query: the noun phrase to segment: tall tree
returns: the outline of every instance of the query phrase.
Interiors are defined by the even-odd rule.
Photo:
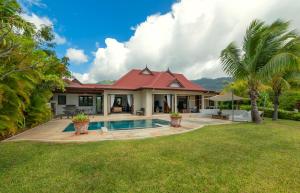
[[[279,119],[278,118],[279,99],[283,91],[289,89],[293,86],[294,88],[299,86],[300,80],[300,75],[298,71],[297,73],[297,65],[295,65],[295,71],[284,71],[280,73],[275,73],[273,74],[270,82],[270,86],[272,87],[273,97],[273,102],[274,110],[272,119],[275,120]]]
[[[63,77],[69,75],[68,66],[68,61],[66,58],[58,59],[53,49],[53,32],[51,27],[46,26],[38,31],[33,24],[29,23],[20,17],[21,9],[16,0],[0,0],[0,137],[6,135],[16,133],[20,128],[29,127],[38,124],[50,118],[51,114],[50,108],[47,104],[52,95],[51,91],[57,88],[62,89],[64,86]]]
[[[235,43],[230,43],[221,53],[220,57],[223,69],[227,73],[237,80],[243,80],[247,81],[248,90],[251,102],[251,113],[253,122],[259,123],[263,122],[258,111],[257,101],[259,94],[259,86],[266,77],[270,77],[274,73],[280,72],[284,69],[293,68],[297,63],[298,58],[293,49],[285,49],[288,45],[297,44],[299,39],[297,33],[293,30],[289,32],[289,23],[278,20],[269,25],[260,20],[254,20],[247,29],[244,39],[242,48],[238,48]]]

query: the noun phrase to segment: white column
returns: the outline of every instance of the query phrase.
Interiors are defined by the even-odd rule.
[[[174,111],[177,112],[178,112],[177,105],[177,94],[174,94]]]
[[[201,100],[202,100],[201,103],[201,109],[205,109],[205,104],[204,95],[202,95]]]
[[[153,98],[152,93],[152,91],[150,90],[146,90],[145,93],[146,97],[145,95],[145,108],[146,106],[145,111],[145,115],[147,116],[151,116],[152,114],[152,102],[153,104],[152,96]]]
[[[108,116],[108,95],[104,90],[103,97],[103,114],[104,116]]]

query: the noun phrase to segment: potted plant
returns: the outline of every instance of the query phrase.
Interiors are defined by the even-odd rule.
[[[88,116],[83,113],[81,113],[74,116],[74,118],[72,120],[73,124],[74,122],[75,131],[75,135],[86,134],[88,133],[89,120]]]
[[[171,120],[171,126],[174,127],[180,127],[181,125],[182,116],[178,113],[176,112],[172,112],[170,116]]]

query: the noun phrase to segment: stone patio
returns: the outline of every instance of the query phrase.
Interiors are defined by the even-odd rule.
[[[231,123],[230,121],[213,119],[206,117],[201,116],[198,114],[183,114],[182,124],[181,122],[182,127],[178,128],[168,127],[170,126],[154,128],[139,129],[116,131],[110,131],[107,133],[102,134],[99,130],[89,131],[89,134],[76,136],[74,132],[63,132],[67,125],[71,123],[71,119],[54,119],[46,123],[31,129],[5,140],[6,141],[21,141],[28,140],[32,141],[55,142],[85,142],[92,141],[115,140],[138,139],[161,136],[169,135],[178,134],[198,129],[206,125],[210,125],[225,124]],[[99,116],[90,116],[90,122],[117,120],[131,120],[146,119],[157,118],[165,120],[169,120],[169,115],[167,114],[154,115],[150,117],[119,114],[121,115]]]

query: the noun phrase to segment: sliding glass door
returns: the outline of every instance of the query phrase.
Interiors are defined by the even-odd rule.
[[[96,96],[96,113],[98,114],[102,114],[103,112],[103,96]]]

